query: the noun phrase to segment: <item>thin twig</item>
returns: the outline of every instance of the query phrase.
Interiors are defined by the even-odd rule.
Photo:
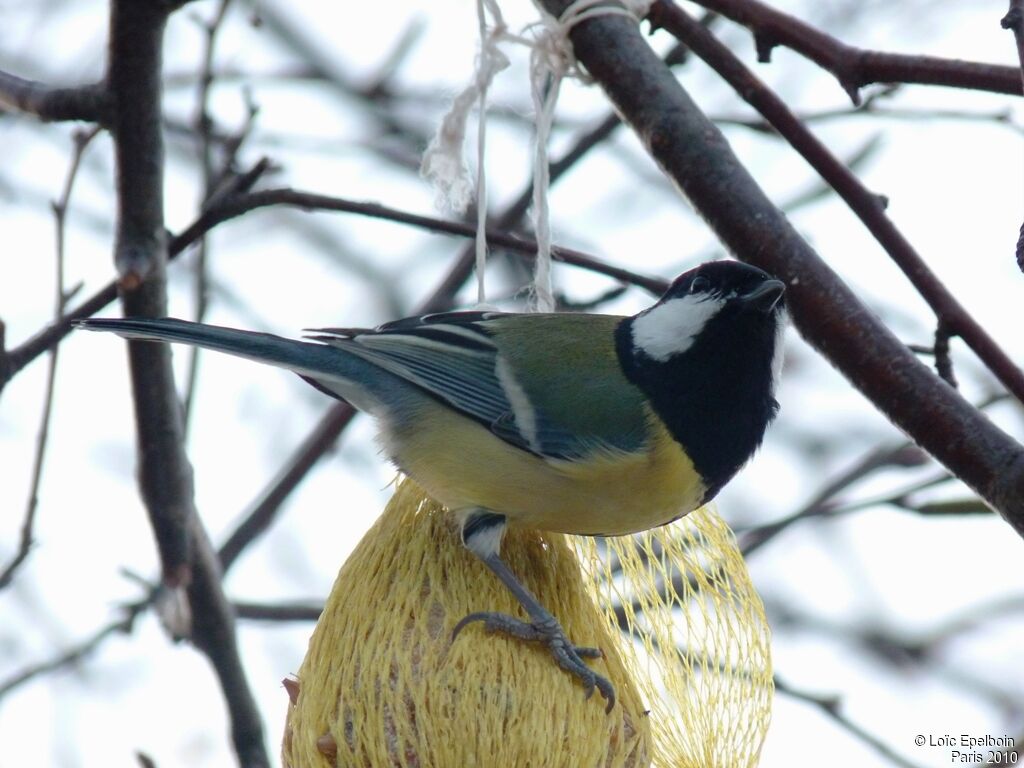
[[[958,387],[950,354],[950,340],[955,334],[947,323],[940,320],[935,331],[933,351],[934,355],[934,363],[937,374],[954,388]]]
[[[747,103],[754,107],[835,190],[860,219],[926,301],[949,332],[962,338],[1000,382],[1024,404],[1024,373],[939,279],[887,215],[877,195],[873,193],[806,128],[782,100],[751,72],[731,51],[675,4],[666,0],[660,0],[653,5],[649,17],[652,24],[662,27],[689,44],[696,54],[725,79]]]
[[[39,428],[33,463],[28,502],[20,534],[19,546],[12,560],[0,573],[0,590],[10,584],[16,571],[29,555],[33,542],[33,533],[44,461],[48,439],[56,377],[59,347],[55,345],[50,351],[46,382],[44,390],[44,405]],[[52,204],[55,222],[56,256],[54,314],[57,320],[63,316],[70,296],[64,285],[66,218],[75,180],[86,148],[101,129],[97,126],[87,131],[75,132],[72,157],[60,198]]]
[[[754,34],[759,61],[768,62],[774,46],[783,45],[806,57],[833,74],[855,105],[859,100],[859,88],[872,83],[910,83],[956,87],[1015,95],[1024,93],[1019,73],[1012,67],[928,56],[896,54],[862,49],[846,44],[798,19],[755,0],[698,0],[699,4],[715,11],[750,29]]]
[[[225,18],[231,0],[220,0],[212,20],[203,24],[205,36],[197,95],[197,111],[193,135],[198,136],[200,161],[202,205],[213,195],[215,184],[213,149],[214,143],[212,135],[213,123],[209,107],[210,94],[214,83],[213,70],[217,37]],[[195,322],[202,322],[205,317],[209,301],[208,268],[208,238],[202,237],[198,243],[194,273]],[[190,347],[183,400],[183,417],[184,427],[187,433],[192,411],[201,351],[198,347]]]
[[[471,238],[475,236],[475,228],[465,223],[409,213],[375,203],[361,202],[285,188],[244,193],[244,189],[270,168],[269,162],[264,159],[248,174],[238,177],[240,192],[223,194],[188,227],[169,241],[168,258],[172,260],[214,227],[260,208],[278,205],[291,206],[299,209],[344,212],[415,226],[431,232]],[[7,379],[0,379],[0,387],[26,365],[70,333],[76,320],[91,316],[100,311],[117,297],[117,283],[110,283],[56,322],[51,324],[20,345],[7,353]],[[610,265],[589,254],[573,249],[555,246],[552,253],[554,259],[659,294],[667,287],[668,281]],[[536,242],[497,230],[487,229],[488,240],[494,244],[531,258],[536,250]]]
[[[0,389],[14,375],[40,355],[61,341],[74,327],[74,321],[92,316],[117,299],[118,283],[113,280],[55,322],[47,326],[16,348],[9,351],[3,358],[7,363],[7,368],[0,371]],[[246,192],[266,173],[274,167],[267,158],[262,158],[247,172],[231,179],[220,187],[210,202],[215,205],[238,194]],[[167,257],[172,260],[180,256],[202,234],[212,227],[197,226],[205,219],[205,213],[181,234],[170,238]]]
[[[775,675],[774,684],[776,691],[797,700],[812,705],[843,729],[874,750],[893,764],[905,768],[922,768],[918,764],[908,760],[898,753],[876,736],[852,720],[842,712],[840,696],[825,697],[800,690],[782,681],[779,677]]]
[[[259,621],[278,622],[314,622],[318,620],[323,610],[323,603],[313,603],[270,604],[243,602],[234,602],[234,608],[238,619]]]
[[[4,72],[0,72],[0,109],[13,109],[33,116],[44,121],[81,121],[94,122],[105,126],[109,124],[111,106],[109,93],[104,84],[90,84],[71,87],[57,87],[26,79]]]
[[[917,467],[927,459],[921,450],[907,441],[894,446],[884,446],[871,450],[852,466],[825,485],[802,508],[780,520],[745,531],[740,535],[740,548],[744,556],[748,557],[795,523],[824,514],[831,510],[835,497],[881,470],[894,467]]]
[[[414,226],[427,231],[465,237],[475,237],[475,227],[467,223],[410,213],[376,203],[359,201],[285,188],[278,188],[237,195],[210,209],[178,237],[191,241],[223,222],[267,206],[287,206],[309,211],[332,211],[350,213]],[[552,254],[555,260],[607,276],[619,281],[642,287],[653,293],[664,292],[667,281],[606,264],[595,257],[577,250],[563,247],[555,247]],[[489,243],[533,258],[537,245],[534,240],[511,235],[499,229],[487,229]]]
[[[260,494],[257,500],[219,550],[218,554],[222,571],[227,572],[244,550],[273,524],[284,502],[310,471],[330,449],[355,415],[354,409],[344,401],[332,405],[270,483]]]
[[[45,662],[28,666],[8,679],[0,683],[0,700],[18,688],[41,676],[73,665],[91,655],[110,636],[116,633],[128,633],[132,630],[136,617],[148,606],[148,602],[135,604],[126,608],[124,617],[106,625],[94,633],[91,637],[67,650],[56,657]]]

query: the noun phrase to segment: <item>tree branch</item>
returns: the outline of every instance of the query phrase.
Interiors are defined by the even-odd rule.
[[[86,121],[108,126],[110,118],[110,96],[104,84],[93,84],[70,87],[55,87],[0,71],[0,109],[12,109],[34,116],[43,121]]]
[[[1020,63],[1019,74],[1023,88],[1024,86],[1024,0],[1009,0],[1009,10],[1000,22],[1002,28],[1012,31],[1015,39],[1018,57]]]
[[[234,196],[211,208],[178,237],[192,241],[219,224],[263,207],[274,206],[287,206],[309,211],[332,211],[350,213],[414,226],[427,231],[464,237],[475,237],[476,227],[468,223],[409,213],[373,202],[363,202],[287,188],[277,188]],[[645,276],[629,270],[609,265],[590,255],[574,249],[555,246],[553,250],[553,259],[659,293],[665,289],[667,282],[661,279]],[[535,240],[515,236],[501,230],[488,228],[487,235],[489,243],[532,258],[537,248]]]
[[[945,333],[961,337],[1003,385],[1024,404],[1024,373],[948,290],[886,214],[877,196],[864,187],[856,176],[817,139],[788,108],[785,103],[737,59],[726,46],[672,2],[660,0],[652,6],[649,18],[652,24],[663,27],[690,45],[693,51],[716,71],[788,141],[836,191],[857,215],[907,277],[936,314]]]
[[[776,676],[774,680],[775,689],[780,693],[813,706],[846,731],[869,746],[893,764],[905,768],[920,768],[917,763],[911,762],[896,752],[876,736],[846,716],[841,709],[841,699],[837,696],[825,697],[797,689],[782,681]]]
[[[234,609],[239,619],[262,621],[279,622],[309,621],[316,622],[323,610],[323,603],[311,603],[271,604],[240,602],[234,602]]]
[[[15,374],[41,354],[54,346],[73,330],[75,321],[92,316],[114,301],[118,294],[118,282],[110,282],[88,299],[5,355],[0,356],[0,364],[7,364],[0,371],[0,389]],[[233,178],[219,189],[208,201],[213,208],[220,202],[248,190],[270,167],[269,161],[264,157],[245,173]],[[203,234],[208,230],[196,225],[206,217],[205,212],[183,233],[170,239],[168,246],[168,261],[178,257]]]
[[[29,555],[33,541],[33,530],[48,436],[56,378],[59,347],[55,346],[50,353],[44,397],[44,406],[39,428],[29,493],[29,499],[21,531],[18,549],[14,557],[0,573],[0,590],[9,585],[15,572]],[[86,148],[99,131],[99,126],[87,131],[75,131],[73,153],[60,198],[52,204],[55,222],[56,257],[54,314],[58,320],[63,316],[67,303],[74,291],[68,292],[65,288],[64,280],[66,217],[75,180]]]
[[[1008,13],[1001,19],[1001,26],[1005,29],[1011,30],[1014,36],[1020,65],[1019,72],[1023,86],[1024,84],[1024,0],[1010,0]],[[1024,272],[1024,223],[1022,223],[1015,249],[1016,260],[1020,269]]]
[[[158,4],[113,0],[108,80],[116,105],[113,123],[117,169],[117,220],[114,258],[119,277],[124,316],[166,317],[166,241],[163,223],[163,144],[161,132],[161,45],[166,16]],[[165,583],[172,587],[187,583],[189,576],[188,521],[195,512],[192,499],[192,471],[182,446],[180,414],[169,350],[165,345],[128,344],[138,444],[139,484],[157,541]]]
[[[750,29],[754,35],[759,61],[768,63],[773,47],[783,45],[813,61],[834,75],[855,104],[860,103],[859,88],[872,83],[909,83],[955,87],[1014,95],[1024,94],[1020,74],[1012,67],[928,56],[908,55],[871,51],[848,45],[798,19],[755,0],[696,0],[700,5],[717,12]]]
[[[356,411],[347,403],[338,401],[331,407],[284,465],[282,469],[260,495],[252,508],[220,548],[219,557],[221,567],[225,572],[230,569],[244,549],[270,528],[276,518],[284,502],[321,458],[329,451],[354,416]]]
[[[725,245],[740,258],[783,278],[788,286],[788,301],[794,321],[804,337],[895,423],[1003,514],[1024,536],[1024,449],[925,367],[859,300],[787,221],[737,159],[719,130],[702,114],[672,74],[645,42],[635,24],[620,16],[601,15],[578,23],[569,34],[577,57],[603,88],[662,168],[675,181]],[[557,18],[569,4],[563,0],[544,0],[544,7]]]
[[[233,612],[223,593],[219,562],[194,508],[192,468],[184,452],[182,409],[176,393],[170,353],[166,345],[128,343],[138,448],[138,481],[160,552],[164,585],[186,588],[190,611],[190,640],[207,656],[217,673],[231,721],[234,747],[240,765],[257,768],[269,765],[260,715],[248,685],[237,648]],[[163,221],[163,140],[161,130],[161,61],[163,32],[171,5],[133,0],[112,0],[109,60],[107,82],[114,99],[113,130],[117,168],[117,217],[115,259],[125,316],[159,317],[167,314],[166,285],[167,242]]]

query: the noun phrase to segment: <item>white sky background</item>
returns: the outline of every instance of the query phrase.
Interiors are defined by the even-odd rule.
[[[751,573],[775,619],[775,671],[794,686],[842,698],[844,713],[919,765],[948,764],[948,750],[915,748],[916,734],[1019,735],[1024,729],[1021,540],[995,516],[934,520],[879,507],[846,518],[795,527],[750,559]],[[0,683],[29,664],[51,658],[117,616],[117,605],[141,594],[122,569],[150,578],[157,568],[152,538],[133,480],[133,428],[123,346],[111,338],[75,336],[64,342],[33,552],[12,586],[0,594]],[[1024,280],[1012,258],[1024,208],[1020,99],[909,85],[885,106],[1009,115],[1012,121],[852,117],[813,126],[816,133],[844,158],[878,135],[883,145],[858,172],[869,188],[890,197],[890,215],[950,288],[1016,360],[1024,359],[1020,296]],[[129,636],[115,636],[78,667],[40,679],[0,701],[0,766],[128,766],[141,749],[163,767],[231,764],[221,693],[204,658],[187,645],[172,646],[148,613]],[[208,321],[294,335],[304,327],[373,325],[411,309],[439,281],[462,242],[344,215],[265,211],[219,226],[210,239],[214,297]],[[434,192],[413,174],[384,162],[368,146],[385,140],[361,107],[315,82],[259,77],[297,64],[267,33],[247,25],[247,6],[236,2],[219,39],[217,65],[252,74],[215,88],[213,114],[230,129],[244,117],[243,86],[262,110],[244,161],[267,154],[284,168],[272,182],[432,214]],[[330,403],[294,376],[221,356],[205,355],[189,434],[198,508],[214,541],[220,543]],[[392,470],[377,455],[369,422],[360,419],[290,499],[273,529],[247,551],[226,580],[231,598],[266,602],[325,597],[340,564],[386,501]],[[763,523],[788,514],[868,449],[899,437],[895,430],[792,333],[781,415],[761,454],[719,498],[720,512],[735,525]],[[627,130],[621,130],[551,190],[554,239],[643,272],[669,277],[716,252],[713,237],[677,198]],[[54,278],[53,220],[46,202],[59,196],[70,155],[70,128],[6,116],[0,120],[0,306],[9,346],[20,344],[50,319]],[[473,4],[451,0],[423,4],[399,1],[380,6],[302,2],[291,11],[353,82],[371,76],[409,24],[419,19],[424,33],[397,76],[401,87],[436,96],[451,95],[469,79],[476,43]],[[863,47],[1014,64],[1012,38],[998,26],[1005,1],[872,3],[847,20],[843,3],[778,2],[780,6]],[[104,2],[5,2],[0,3],[0,69],[65,84],[102,76],[107,11]],[[794,211],[791,218],[829,263],[907,342],[929,343],[934,323],[923,302],[847,208],[830,197]],[[13,554],[26,498],[46,371],[42,358],[12,380],[0,396],[0,563]],[[112,171],[109,140],[101,134],[85,157],[68,226],[67,280],[88,295],[111,279]],[[762,764],[884,765],[882,758],[808,707],[779,694]],[[312,626],[240,623],[240,642],[275,760],[287,699],[278,681],[298,668]],[[894,666],[863,652],[851,630],[876,630],[919,641],[970,611],[1015,598],[1018,608],[957,635],[922,665]],[[782,203],[817,183],[803,161],[782,142],[733,126],[725,131],[736,152],[776,201]],[[758,72],[802,114],[849,104],[833,78],[781,47]],[[490,193],[495,209],[518,193],[530,174],[527,123],[495,117],[488,128]],[[193,148],[172,136],[168,141],[167,225],[177,232],[195,217],[199,175]],[[214,11],[208,0],[175,14],[166,32],[165,73],[196,72],[203,39],[193,17]],[[565,85],[551,156],[608,111],[599,89]],[[749,116],[749,111],[696,60],[677,71],[698,102],[712,115]],[[525,57],[519,52],[495,85],[493,101],[530,116]],[[608,280],[556,265],[555,283],[570,296],[585,301],[612,286]],[[964,391],[976,400],[994,390],[992,381],[957,341],[953,356]],[[191,316],[190,257],[171,267],[171,314]],[[180,122],[193,118],[194,86],[168,88],[165,113]],[[715,28],[748,63],[754,61],[750,34],[724,21]],[[910,476],[891,473],[857,489],[864,499],[903,486]],[[389,299],[370,281],[337,265],[362,260],[392,285]],[[441,98],[427,100],[408,117],[429,131],[446,104]],[[650,299],[634,288],[605,311],[634,312]],[[1004,428],[1021,436],[1021,411],[1005,407],[991,411]],[[510,0],[502,5],[516,25],[534,18],[529,3]],[[780,609],[817,620],[817,630],[782,624]],[[492,270],[492,296],[507,295],[502,270]],[[305,236],[334,239],[332,259]],[[960,498],[964,489],[946,485],[938,494]],[[671,44],[663,32],[652,41],[662,51]],[[188,355],[174,355],[182,375]]]

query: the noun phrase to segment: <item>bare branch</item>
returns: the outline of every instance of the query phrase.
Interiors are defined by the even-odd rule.
[[[649,19],[652,24],[663,27],[689,44],[695,53],[724,78],[746,102],[758,110],[834,189],[856,214],[931,307],[948,334],[960,336],[1004,386],[1024,403],[1024,373],[944,285],[886,214],[878,196],[864,187],[856,176],[817,139],[788,108],[785,103],[736,58],[731,51],[677,6],[666,0],[659,0],[652,7]]]
[[[145,602],[126,607],[124,617],[104,626],[86,640],[54,658],[44,662],[27,667],[6,680],[0,682],[0,700],[21,686],[39,677],[73,665],[89,656],[110,636],[116,633],[129,633],[132,629],[136,618],[149,603]]]
[[[190,521],[191,548],[193,553],[192,568],[193,577],[187,588],[192,623],[190,638],[197,648],[207,656],[217,675],[225,700],[230,718],[232,739],[240,768],[263,768],[270,765],[264,742],[264,731],[261,715],[246,678],[237,643],[234,609],[224,595],[222,581],[223,576],[218,557],[198,518],[193,516]]]
[[[4,72],[0,72],[0,109],[13,109],[34,116],[43,121],[81,121],[94,122],[104,126],[109,124],[111,104],[109,94],[103,83],[68,87],[57,87],[26,79]]]
[[[208,210],[191,226],[178,237],[191,241],[221,223],[266,206],[287,206],[310,211],[333,211],[351,213],[411,225],[428,231],[464,237],[475,237],[475,225],[405,212],[376,203],[356,201],[286,188],[277,188],[235,196]],[[553,256],[556,260],[644,288],[654,293],[661,293],[667,285],[666,281],[609,265],[590,255],[574,249],[555,246]],[[487,229],[488,241],[492,244],[532,258],[536,250],[536,241],[511,235],[500,230]]]
[[[219,557],[222,569],[226,572],[234,563],[243,550],[267,530],[275,520],[284,502],[301,481],[335,443],[355,414],[354,410],[348,403],[340,402],[332,405],[328,411],[285,464],[283,468],[262,493],[252,509],[219,549]]]
[[[950,339],[954,334],[947,323],[940,319],[935,332],[934,348],[935,370],[939,376],[954,388],[958,386],[953,367],[952,360],[950,356]]]
[[[217,37],[226,15],[230,0],[221,0],[212,19],[204,25],[205,39],[197,96],[197,112],[195,120],[195,133],[198,137],[202,179],[202,201],[204,206],[214,191],[216,182],[213,155],[213,120],[209,110],[210,93],[214,82],[213,69]],[[203,322],[209,305],[208,244],[206,237],[200,239],[195,266],[194,286],[195,310],[193,321]],[[193,347],[188,352],[189,357],[183,401],[183,420],[187,431],[190,421],[201,354],[199,347]],[[224,164],[229,165],[234,157],[229,155]],[[234,145],[234,152],[241,145],[240,141]],[[251,119],[245,124],[251,127]]]
[[[908,55],[871,51],[850,46],[796,18],[754,0],[698,0],[700,5],[713,10],[750,29],[754,35],[759,61],[768,62],[774,46],[783,45],[810,59],[834,75],[855,104],[859,103],[859,88],[872,83],[911,83],[954,87],[1016,95],[1024,93],[1019,72],[1012,67],[928,56]]]
[[[260,603],[234,602],[235,613],[239,619],[274,622],[317,621],[323,609],[323,603],[264,604]]]
[[[16,570],[27,558],[33,542],[33,531],[36,511],[38,507],[38,495],[49,432],[49,428],[55,384],[59,347],[54,346],[50,353],[44,396],[44,406],[39,428],[29,493],[29,499],[20,535],[19,546],[13,559],[0,573],[0,590],[10,584]],[[63,315],[70,296],[64,285],[65,239],[66,216],[74,184],[85,149],[101,129],[96,127],[88,131],[75,133],[72,157],[60,198],[53,205],[56,241],[56,269],[54,313],[58,321]]]
[[[1024,0],[1009,0],[1009,10],[1000,22],[1002,28],[1012,31],[1015,39],[1018,57],[1020,64],[1019,74],[1024,87]]]
[[[248,767],[268,766],[262,721],[246,679],[238,651],[232,610],[223,593],[219,562],[194,508],[192,469],[183,447],[184,427],[167,345],[128,344],[138,447],[138,482],[158,545],[164,585],[186,589],[191,617],[190,639],[208,657],[218,677],[232,724],[232,739],[239,764]],[[167,314],[166,279],[167,245],[163,219],[163,143],[161,131],[161,58],[164,29],[169,6],[132,0],[112,0],[108,84],[117,104],[113,121],[117,167],[117,220],[115,259],[125,316],[159,317]]]
[[[1024,0],[1010,0],[1008,13],[1001,19],[1001,26],[1005,29],[1011,30],[1015,38],[1018,57],[1020,64],[1019,73],[1023,84],[1024,82]],[[1022,223],[1015,250],[1016,260],[1020,269],[1024,272],[1024,223]]]
[[[162,35],[166,20],[163,10],[154,4],[117,0],[113,1],[108,81],[117,103],[113,123],[117,169],[117,227],[114,259],[119,276],[123,309],[126,316],[159,317],[166,316],[166,239],[163,222],[163,144],[161,134],[161,96],[160,73]],[[164,582],[173,587],[189,581],[188,521],[195,513],[192,498],[192,471],[182,446],[182,429],[169,348],[162,345],[128,344],[139,454],[139,484],[159,549]]]
[[[988,420],[920,362],[852,293],[776,208],[738,160],[717,128],[702,114],[670,71],[649,47],[637,27],[622,16],[603,15],[578,23],[569,34],[577,57],[606,92],[664,171],[670,175],[725,245],[739,257],[776,275],[787,283],[789,308],[800,333],[896,424],[994,506],[1024,536],[1024,448]],[[544,0],[545,9],[558,18],[568,4],[562,0]]]
[[[243,193],[271,167],[269,161],[262,159],[251,171],[236,178],[229,187],[219,190],[206,210],[187,228],[169,241],[168,258],[173,260],[203,235],[220,224],[260,208],[277,205],[286,205],[305,210],[326,210],[351,213],[416,226],[428,231],[470,238],[475,237],[475,228],[465,223],[408,213],[375,203],[360,202],[288,189],[264,190],[254,193]],[[50,325],[0,359],[0,366],[6,360],[7,369],[0,369],[0,386],[37,357],[62,339],[73,329],[75,320],[88,317],[100,311],[117,297],[117,285],[112,282],[56,322]],[[657,293],[665,289],[667,281],[606,264],[595,257],[577,250],[555,246],[553,253],[554,259]],[[488,240],[495,244],[531,259],[536,250],[536,242],[497,230],[488,229]]]
[[[902,443],[895,446],[883,446],[870,451],[852,466],[825,485],[802,508],[782,519],[747,531],[740,538],[740,547],[744,557],[748,557],[792,525],[806,519],[823,515],[832,509],[835,497],[881,470],[896,467],[907,467],[918,466],[927,460],[922,451],[911,443]]]
[[[841,707],[841,699],[837,696],[825,697],[800,690],[784,682],[775,675],[774,682],[776,691],[785,695],[813,706],[846,731],[873,749],[891,763],[902,768],[922,768],[918,764],[908,760],[896,752],[876,736],[843,714]]]

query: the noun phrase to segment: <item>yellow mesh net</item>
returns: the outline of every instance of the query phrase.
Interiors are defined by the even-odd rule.
[[[452,643],[451,628],[467,613],[484,609],[523,615],[506,588],[462,546],[449,516],[411,481],[401,482],[385,511],[341,569],[295,681],[287,685],[291,699],[282,750],[285,768],[366,767],[622,768],[755,765],[767,725],[772,691],[767,628],[762,609],[728,527],[712,512],[699,510],[675,524],[641,536],[598,540],[510,529],[502,546],[503,557],[520,579],[557,618],[576,644],[601,647],[606,657],[589,663],[616,686],[617,706],[606,716],[601,699],[586,701],[580,683],[555,665],[546,648],[483,632],[479,624],[471,625]]]

